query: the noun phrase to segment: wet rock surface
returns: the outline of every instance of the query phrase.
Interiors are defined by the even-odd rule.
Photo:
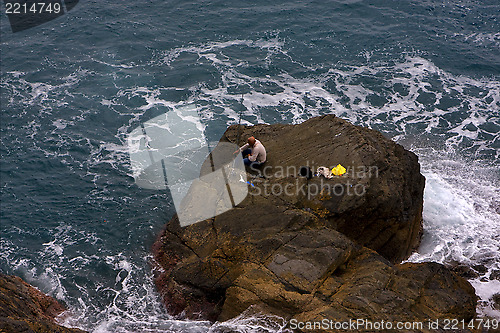
[[[0,273],[0,332],[7,332],[11,333],[22,332],[31,332],[42,333],[49,332],[72,333],[82,333],[85,331],[63,327],[57,324],[54,319],[58,315],[64,311],[64,307],[53,298],[44,294],[37,289],[28,284],[18,277],[6,275]]]
[[[397,264],[417,248],[421,236],[424,178],[420,173],[417,157],[375,131],[355,126],[333,116],[324,116],[311,119],[299,125],[259,125],[252,127],[231,126],[220,141],[241,142],[251,134],[263,142],[268,152],[268,160],[260,172],[249,170],[250,192],[246,199],[235,208],[211,219],[181,228],[176,217],[169,221],[153,248],[156,259],[162,270],[155,281],[170,312],[188,317],[221,320],[232,318],[250,308],[254,311],[273,314],[300,321],[343,320],[360,318],[374,320],[425,320],[435,318],[453,318],[469,320],[474,317],[477,298],[471,285],[464,279],[443,266],[435,263]],[[310,180],[297,176],[300,166],[308,165],[315,169],[320,166],[332,167],[340,163],[348,169],[347,174],[329,179],[315,177]]]

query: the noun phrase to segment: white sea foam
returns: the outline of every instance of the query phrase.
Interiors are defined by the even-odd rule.
[[[192,53],[207,60],[219,71],[223,85],[215,88],[200,87],[197,101],[209,103],[212,108],[219,108],[233,121],[238,121],[238,114],[226,106],[240,102],[246,110],[243,114],[254,123],[281,121],[301,122],[309,117],[326,113],[334,113],[358,124],[413,135],[406,131],[411,127],[424,126],[424,131],[430,135],[440,131],[447,134],[446,143],[451,146],[460,145],[475,154],[492,153],[499,157],[491,145],[499,135],[498,131],[489,134],[484,125],[488,123],[498,124],[500,120],[498,112],[500,105],[500,82],[489,79],[477,79],[461,76],[455,76],[440,69],[430,61],[421,57],[408,55],[400,62],[372,63],[360,66],[342,66],[330,69],[304,68],[317,73],[306,78],[297,79],[286,73],[262,76],[251,76],[243,70],[248,66],[243,59],[228,57],[224,50],[235,46],[253,48],[259,47],[258,43],[237,40],[230,42],[209,44],[197,47],[185,47],[166,52],[169,66],[175,65],[175,58],[184,53]],[[277,54],[288,56],[281,41],[273,40],[266,45],[267,59]],[[236,94],[229,91],[231,86],[246,86],[252,88],[249,92]],[[363,82],[364,77],[376,81],[373,87]],[[276,87],[262,92],[261,85]],[[475,140],[472,148],[466,139]],[[161,58],[155,65],[165,64]],[[333,86],[338,91],[332,91],[329,87]],[[460,115],[465,111],[467,116]],[[449,116],[455,113],[457,117]]]
[[[471,41],[482,46],[487,46],[487,47],[491,46],[499,48],[500,46],[500,32],[488,33],[480,32],[482,33],[474,33],[466,35],[460,34],[456,34],[463,37],[465,41]]]
[[[69,225],[61,224],[52,233],[53,240],[42,245],[36,255],[18,259],[14,250],[2,252],[1,260],[7,262],[14,272],[36,287],[68,305],[69,310],[57,319],[64,326],[80,328],[94,333],[125,332],[207,332],[211,324],[205,321],[180,320],[173,318],[166,313],[155,289],[152,274],[147,263],[152,259],[148,256],[138,259],[127,256],[122,253],[112,254],[109,249],[105,249],[103,240],[94,237],[86,231],[79,231]],[[110,284],[107,279],[97,280],[88,275],[102,275],[102,268],[114,275],[114,282]],[[86,251],[78,251],[80,255],[71,257],[67,254],[86,243]],[[65,286],[78,287],[80,294],[76,298]],[[1,238],[2,248],[14,249],[13,244]],[[80,284],[78,278],[88,282],[84,285]],[[97,284],[92,288],[92,281]]]
[[[251,306],[239,315],[231,319],[224,322],[217,322],[212,326],[210,328],[209,333],[226,332],[249,333],[292,333],[293,331],[287,327],[289,322],[279,316],[266,314],[254,311],[253,307]]]
[[[493,295],[500,294],[500,282],[492,277],[493,272],[500,272],[500,216],[498,199],[500,192],[499,188],[498,168],[477,162],[465,161],[453,154],[441,151],[438,158],[428,149],[417,149],[423,168],[423,173],[426,178],[426,186],[424,196],[424,235],[419,250],[410,257],[409,261],[419,262],[426,261],[433,261],[452,265],[461,264],[471,267],[478,275],[471,282],[481,300],[478,304],[478,309],[481,313],[500,319],[500,312],[493,307]]]

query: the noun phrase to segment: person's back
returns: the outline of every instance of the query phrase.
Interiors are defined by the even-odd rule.
[[[252,148],[252,153],[249,157],[249,160],[253,162],[255,161],[259,163],[264,163],[266,160],[267,155],[266,150],[262,143],[258,140],[256,140],[254,145]]]
[[[256,166],[260,166],[265,162],[267,157],[267,153],[265,148],[263,144],[252,136],[248,138],[247,144],[246,144],[239,148],[240,149],[234,152],[236,153],[240,151],[244,157],[244,161],[245,165]]]

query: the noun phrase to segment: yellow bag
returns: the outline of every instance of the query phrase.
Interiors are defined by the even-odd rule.
[[[332,168],[332,174],[338,176],[342,176],[346,171],[346,167],[345,169],[342,165],[338,164],[336,167]]]

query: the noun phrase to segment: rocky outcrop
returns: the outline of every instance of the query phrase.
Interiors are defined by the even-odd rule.
[[[250,192],[246,199],[235,208],[211,219],[181,228],[176,216],[170,221],[154,246],[155,256],[163,271],[156,280],[170,313],[215,320],[224,320],[234,317],[249,308],[295,320],[340,320],[361,318],[369,320],[425,320],[433,318],[471,319],[475,314],[476,297],[470,283],[438,264],[396,264],[409,255],[420,241],[424,179],[420,173],[417,157],[375,131],[355,126],[333,116],[325,116],[311,119],[299,125],[262,125],[240,128],[231,126],[220,141],[243,142],[242,138],[254,135],[265,144],[268,152],[268,162],[260,171],[250,170]],[[330,179],[315,177],[308,181],[296,175],[301,165],[333,167],[340,163],[348,168],[347,175]]]
[[[340,163],[348,169],[347,175],[328,181],[321,177],[311,179],[308,184],[310,197],[305,197],[302,191],[295,191],[294,195],[280,195],[290,204],[314,208],[322,213],[324,218],[329,221],[329,227],[339,231],[355,241],[376,251],[395,264],[408,257],[418,246],[422,229],[423,190],[426,180],[421,174],[417,156],[385,137],[377,131],[353,125],[333,115],[327,115],[310,119],[300,125],[257,125],[239,130],[237,126],[231,126],[220,141],[242,142],[249,136],[253,135],[262,141],[269,152],[264,173],[269,176],[264,184],[271,190],[274,183],[283,184],[296,182],[294,171],[301,166],[309,165],[314,168],[321,166],[332,167]],[[266,198],[273,200],[276,193],[267,190]],[[331,191],[318,195],[321,190],[329,187]],[[284,168],[293,171],[281,173]]]
[[[47,332],[74,333],[84,333],[80,330],[63,327],[55,323],[54,318],[63,312],[64,308],[54,299],[44,294],[37,289],[31,286],[18,277],[6,275],[0,273],[0,331],[12,333],[19,332],[30,332],[43,333]]]

